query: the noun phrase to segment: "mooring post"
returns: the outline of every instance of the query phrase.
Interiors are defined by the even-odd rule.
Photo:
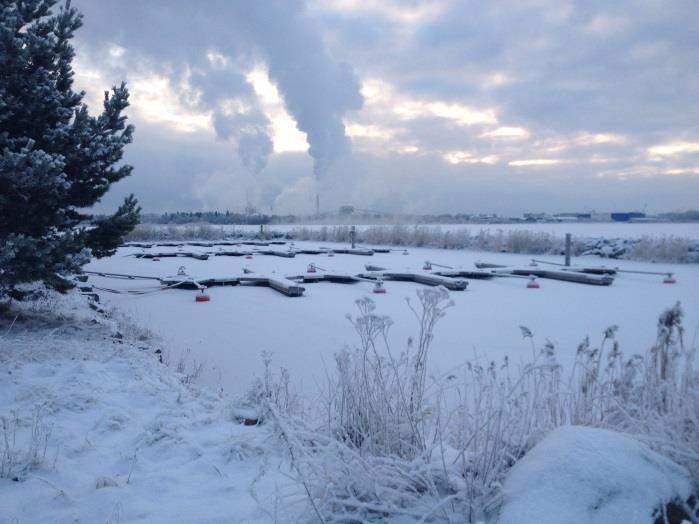
[[[355,249],[355,245],[356,229],[354,225],[352,227],[351,225],[350,233],[351,245],[352,249]]]
[[[572,240],[572,236],[570,233],[566,233],[565,240],[565,267],[570,266],[571,254]]]

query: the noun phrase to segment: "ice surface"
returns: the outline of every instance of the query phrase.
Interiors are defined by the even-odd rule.
[[[261,370],[261,351],[273,352],[273,365],[288,367],[292,379],[308,393],[315,393],[318,383],[324,383],[326,368],[332,367],[334,353],[358,339],[345,315],[357,312],[353,301],[368,295],[377,301],[377,313],[390,315],[395,321],[390,333],[394,352],[404,349],[408,337],[416,334],[415,321],[405,302],[421,285],[408,282],[386,282],[386,295],[373,295],[370,281],[354,284],[315,283],[302,285],[307,289],[303,297],[290,299],[268,288],[216,287],[207,290],[212,302],[194,303],[195,291],[173,290],[138,296],[100,294],[103,301],[117,305],[160,336],[176,361],[187,349],[195,359],[205,362],[203,380],[213,387],[222,386],[227,393],[238,394],[246,387],[252,374]],[[540,279],[541,289],[526,289],[526,279],[470,280],[467,291],[450,293],[455,305],[440,323],[429,359],[430,372],[446,373],[477,355],[481,361],[500,361],[506,354],[516,364],[520,355],[530,356],[529,342],[522,339],[519,325],[529,326],[540,346],[548,338],[559,347],[559,360],[566,366],[573,362],[578,343],[589,334],[594,344],[608,326],[618,325],[621,350],[628,354],[643,353],[655,340],[658,315],[679,300],[684,305],[686,331],[693,334],[699,323],[699,266],[601,260],[596,258],[573,258],[573,264],[614,265],[629,269],[676,272],[677,284],[662,285],[662,276],[621,274],[609,288]],[[123,256],[141,250],[127,247],[110,258],[92,261],[89,269],[156,276],[173,275],[183,263],[189,274],[200,278],[241,275],[246,267],[261,275],[304,274],[310,262],[336,273],[360,274],[367,263],[397,270],[410,269],[420,271],[425,260],[455,267],[473,268],[476,259],[525,267],[530,261],[530,256],[454,250],[409,248],[407,257],[402,249],[369,257],[346,255],[299,255],[291,259],[256,255],[250,261],[240,257],[213,257],[205,261],[167,257],[158,262]],[[139,288],[152,285],[147,282],[118,280],[90,277],[90,281],[106,287]],[[296,242],[296,247],[318,248],[318,242]],[[536,257],[561,262],[562,257]]]

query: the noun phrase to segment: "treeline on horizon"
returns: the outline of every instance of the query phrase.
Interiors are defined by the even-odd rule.
[[[394,215],[366,213],[357,213],[350,215],[323,213],[315,216],[263,214],[253,214],[233,212],[227,211],[168,212],[160,214],[150,213],[142,214],[141,222],[155,224],[173,224],[206,223],[217,225],[247,225],[290,224],[335,218],[345,221],[367,220],[386,221],[387,219],[398,218],[416,223],[443,224],[467,223],[484,219],[484,215],[461,213],[454,214]],[[653,217],[661,221],[676,222],[699,222],[699,209],[680,212],[661,213]],[[490,220],[508,222],[525,221],[521,219],[489,215]]]

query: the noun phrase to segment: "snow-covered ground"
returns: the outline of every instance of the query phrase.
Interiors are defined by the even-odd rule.
[[[304,509],[304,499],[286,475],[282,450],[267,426],[250,427],[239,424],[230,415],[230,405],[209,390],[187,385],[187,376],[160,364],[149,340],[118,339],[116,328],[125,332],[129,326],[117,326],[89,312],[84,298],[71,295],[55,303],[40,317],[3,326],[0,342],[0,413],[2,419],[2,475],[0,479],[0,523],[135,522],[257,522],[290,521]],[[283,504],[284,516],[274,515]]]
[[[535,523],[542,524],[579,524],[583,523],[608,524],[646,522],[657,507],[659,500],[671,500],[679,495],[685,499],[691,495],[691,487],[685,471],[663,457],[649,450],[629,437],[606,430],[581,427],[565,426],[553,431],[513,467],[503,488],[505,502],[500,517],[501,524]]]
[[[158,290],[149,282],[89,277],[94,284],[121,290],[150,288],[155,292],[146,295],[100,294],[107,316],[93,312],[77,293],[36,306],[25,306],[23,318],[14,323],[5,311],[0,331],[0,415],[3,419],[2,470],[0,477],[0,522],[304,522],[316,519],[287,452],[290,439],[279,435],[283,425],[244,426],[235,420],[232,397],[240,395],[262,370],[261,351],[274,351],[274,364],[288,366],[293,380],[302,384],[307,404],[319,409],[312,399],[336,351],[356,338],[345,314],[353,311],[353,300],[371,294],[371,284],[307,284],[305,297],[288,298],[268,288],[232,287],[210,288],[211,302],[196,303],[194,290]],[[687,338],[695,344],[699,268],[693,265],[661,268],[676,272],[677,284],[664,285],[660,276],[625,274],[607,288],[543,280],[540,289],[526,289],[524,279],[471,280],[468,291],[451,293],[454,305],[439,325],[429,359],[432,373],[446,372],[477,354],[482,361],[518,355],[531,361],[528,341],[522,341],[519,324],[529,325],[542,345],[546,336],[560,344],[559,361],[570,366],[579,340],[586,334],[598,335],[611,324],[618,324],[622,351],[641,353],[654,341],[658,314],[679,299],[685,305]],[[653,522],[649,512],[676,495],[683,500],[690,492],[688,473],[635,441],[608,431],[566,427],[555,430],[521,460],[505,479],[502,501],[504,521],[535,524],[544,516],[552,522]],[[340,272],[357,273],[365,263],[419,270],[425,260],[469,268],[477,257],[503,263],[527,264],[528,257],[420,249],[363,257],[347,255],[299,255],[292,259],[256,255],[251,259],[214,256],[205,262],[186,258],[163,258],[158,262],[126,256],[139,248],[125,248],[111,258],[93,261],[88,268],[137,275],[172,276],[182,264],[197,277],[239,275],[245,265],[259,274],[291,274],[305,271],[309,262]],[[345,467],[356,466],[370,477],[385,460],[345,463],[346,458],[328,456],[344,444],[329,445],[320,432],[298,461],[307,466],[322,456],[325,473],[310,477],[310,491],[321,503],[326,492],[341,500]],[[387,295],[373,295],[379,312],[395,317],[393,345],[400,350],[417,329],[403,298],[415,295],[418,284],[387,282]],[[437,446],[432,459],[438,469],[450,467],[453,484],[463,491],[454,500],[464,500],[467,480],[457,467],[458,450]],[[427,515],[457,521],[466,515],[464,507],[434,514],[430,503]],[[198,361],[205,361],[203,387],[194,381]],[[658,270],[657,265],[619,262],[625,268]],[[373,478],[367,489],[379,495],[386,487]],[[291,443],[301,433],[290,417]],[[170,366],[159,363],[158,347]],[[294,449],[304,451],[304,443],[295,440]]]
[[[288,367],[293,381],[308,395],[316,394],[318,383],[324,383],[326,368],[333,367],[333,354],[357,338],[345,314],[355,313],[354,300],[369,295],[377,301],[377,312],[394,318],[391,341],[395,351],[403,349],[409,336],[416,335],[416,324],[404,298],[413,297],[420,285],[404,282],[387,282],[387,295],[372,295],[370,282],[350,285],[324,283],[306,284],[304,297],[290,299],[268,288],[216,287],[209,289],[210,303],[195,303],[195,291],[171,290],[145,295],[101,295],[104,300],[130,314],[136,322],[161,336],[174,361],[187,352],[190,360],[204,361],[203,381],[232,395],[241,394],[252,374],[261,369],[261,351],[273,352],[274,365]],[[593,343],[602,338],[603,330],[612,325],[619,325],[618,339],[625,354],[642,353],[655,341],[658,314],[678,301],[683,304],[688,340],[694,340],[699,321],[699,265],[655,264],[582,258],[573,262],[592,265],[612,264],[626,269],[675,272],[677,284],[663,284],[661,275],[620,274],[610,287],[589,286],[542,279],[540,289],[527,289],[523,279],[470,280],[467,291],[450,293],[455,305],[438,327],[429,363],[434,374],[445,373],[475,357],[485,361],[500,361],[507,355],[516,363],[521,355],[529,356],[529,342],[522,339],[519,325],[530,327],[539,346],[549,339],[559,348],[559,359],[565,366],[573,362],[578,344],[589,334]],[[519,265],[529,264],[530,256],[412,248],[404,256],[402,250],[367,257],[348,255],[298,255],[292,259],[256,255],[250,261],[240,257],[212,257],[204,262],[188,258],[162,258],[159,262],[131,257],[139,248],[122,248],[114,257],[93,261],[86,269],[162,277],[176,274],[179,266],[185,265],[189,274],[198,278],[241,275],[244,266],[260,274],[292,275],[305,272],[309,262],[335,272],[357,274],[368,263],[397,270],[410,269],[420,271],[425,260],[456,267],[472,268],[476,260]],[[91,282],[104,287],[128,289],[153,287],[153,283],[91,277]],[[317,243],[296,242],[296,247],[318,247]],[[178,248],[154,247],[150,251],[172,251]],[[186,247],[190,251],[207,251],[200,247]]]

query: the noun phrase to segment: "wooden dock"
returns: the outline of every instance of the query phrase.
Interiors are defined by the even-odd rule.
[[[219,277],[199,279],[182,275],[171,276],[160,280],[162,285],[176,288],[191,289],[200,289],[203,287],[244,285],[253,286],[265,286],[285,295],[291,297],[298,297],[303,295],[305,289],[296,282],[283,277],[271,276],[251,276],[247,275],[235,277]]]
[[[345,274],[319,273],[306,273],[301,275],[287,276],[287,279],[306,283],[329,282],[333,283],[350,284],[356,283],[362,280],[356,276]]]
[[[559,269],[555,270],[549,269],[543,269],[537,266],[533,266],[517,268],[496,264],[477,262],[476,267],[484,269],[489,269],[496,275],[504,276],[507,275],[522,276],[526,277],[531,276],[582,284],[604,286],[608,286],[613,283],[614,277],[609,274],[594,274],[576,271],[572,268]]]
[[[370,249],[362,249],[356,248],[354,249],[333,249],[332,251],[337,254],[347,254],[365,256],[374,256],[374,251]]]
[[[433,272],[434,275],[438,275],[446,277],[456,278],[479,279],[490,279],[499,276],[498,274],[490,271],[480,270],[455,269],[453,270],[445,270],[437,271]]]
[[[611,285],[615,278],[607,274],[602,275],[582,273],[569,270],[565,271],[544,269],[531,267],[526,268],[513,268],[510,270],[511,274],[521,276],[535,276],[541,278],[551,279],[563,281],[590,285],[607,286]]]
[[[430,286],[443,286],[448,289],[454,291],[461,291],[466,290],[468,283],[466,280],[433,274],[426,273],[406,272],[382,271],[374,271],[360,274],[357,276],[364,279],[377,280],[410,281]]]
[[[253,252],[253,254],[258,254],[271,256],[275,256],[285,258],[295,258],[295,252],[291,251],[267,250],[258,250]]]
[[[563,264],[547,261],[536,259],[532,259],[532,263],[536,263],[555,266],[564,271],[571,271],[589,274],[605,275],[614,275],[618,273],[618,268],[612,268],[604,266],[566,266]]]

